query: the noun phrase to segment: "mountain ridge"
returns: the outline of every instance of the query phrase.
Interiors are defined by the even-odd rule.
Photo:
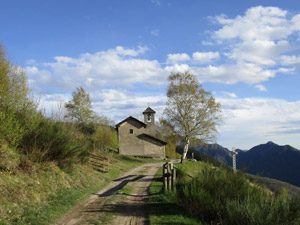
[[[237,159],[237,169],[242,170],[250,174],[263,176],[279,180],[290,183],[297,186],[300,186],[300,150],[297,149],[289,145],[279,145],[271,141],[253,147],[249,150],[245,151],[238,149],[236,150],[238,153],[236,157]],[[194,149],[199,152],[210,156],[217,160],[230,166],[232,166],[232,160],[231,151],[217,144],[206,144],[204,145],[198,146]]]

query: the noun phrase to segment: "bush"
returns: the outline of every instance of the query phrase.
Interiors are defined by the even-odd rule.
[[[8,144],[11,148],[17,147],[24,133],[24,129],[21,124],[19,120],[13,111],[9,110],[5,110],[7,111],[0,111],[0,125],[1,123],[0,130],[0,144]]]
[[[108,148],[114,149],[118,149],[119,145],[118,146],[118,141],[117,132],[108,125],[97,125],[96,129],[94,134],[93,134],[94,150],[98,149],[103,151],[107,149]]]
[[[202,220],[210,224],[239,225],[241,224],[246,225],[250,224],[267,225],[285,224],[286,225],[295,225],[300,223],[300,197],[291,200],[284,191],[275,195],[265,189],[252,185],[245,179],[241,173],[236,174],[229,170],[215,170],[205,169],[202,173],[192,180],[188,182],[178,182],[176,197],[178,203],[184,207],[191,213],[195,215]]]
[[[41,114],[37,114],[31,123],[31,127],[22,140],[21,148],[20,149],[23,153],[27,155],[29,159],[36,162],[47,161],[58,161],[62,165],[69,164],[77,160],[81,157],[85,155],[87,150],[85,145],[86,141],[83,135],[76,132],[76,130],[66,126],[63,122],[56,122],[48,118],[44,118]]]

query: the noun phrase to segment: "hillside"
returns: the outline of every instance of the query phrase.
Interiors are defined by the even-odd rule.
[[[233,173],[232,170],[224,168],[212,168],[211,164],[207,163],[190,161],[176,166],[182,170],[178,172],[179,181],[177,183],[175,196],[177,204],[181,206],[191,214],[206,224],[243,225],[261,224],[262,225],[268,224],[277,225],[294,225],[299,224],[300,212],[299,204],[300,202],[300,195],[289,196],[285,190],[281,190],[282,186],[273,186],[280,189],[272,190],[264,183],[270,179],[264,179],[259,181],[254,177],[241,172]],[[192,179],[185,174],[193,175]],[[295,187],[295,190],[300,189]]]
[[[259,145],[252,148],[246,152],[240,152],[237,156],[237,168],[243,170],[244,170],[248,173],[276,179],[290,183],[297,186],[300,186],[300,181],[299,177],[300,171],[300,151],[288,145],[282,146],[276,144],[272,142],[267,142],[269,143]]]
[[[72,168],[62,169],[52,162],[44,163],[33,163],[30,168],[26,171],[19,170],[12,173],[4,171],[0,171],[0,225],[14,224],[18,225],[37,224],[48,224],[56,220],[80,201],[88,197],[91,193],[95,193],[102,188],[112,180],[124,172],[145,162],[145,160],[118,155],[113,155],[109,154],[105,156],[109,161],[109,172],[105,173],[101,172],[101,160],[92,159],[88,162],[75,164]]]
[[[232,158],[230,152],[227,148],[222,147],[221,145],[215,144],[203,144],[203,145],[192,148],[194,150],[203,154],[205,154],[210,156],[222,163],[229,165],[232,165]]]
[[[270,141],[270,142],[256,146],[247,151],[237,150],[238,153],[237,158],[237,168],[251,174],[275,179],[286,182],[300,187],[300,181],[299,177],[300,171],[300,151],[292,146],[287,145],[281,146],[274,143]],[[209,156],[220,162],[232,167],[232,158],[229,150],[217,144],[206,144],[195,148],[191,148],[191,152],[195,151]]]

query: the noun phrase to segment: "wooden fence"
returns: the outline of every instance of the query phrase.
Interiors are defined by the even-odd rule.
[[[163,166],[163,182],[164,190],[175,190],[176,188],[175,184],[176,178],[176,170],[173,164],[174,163],[166,162]]]
[[[105,173],[109,171],[109,162],[108,158],[92,154],[89,154],[91,164],[93,165],[94,169],[99,171],[100,172]]]
[[[163,166],[163,186],[165,191],[170,190],[176,190],[176,184],[175,186],[176,178],[176,169],[178,169],[177,167],[173,165],[174,164],[170,162],[166,162]],[[193,179],[193,176],[189,174],[184,172],[184,174],[192,179]]]

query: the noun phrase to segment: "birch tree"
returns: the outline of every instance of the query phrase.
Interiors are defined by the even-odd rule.
[[[169,83],[167,93],[168,100],[164,112],[166,119],[174,128],[176,133],[181,137],[184,144],[184,148],[180,163],[183,163],[186,157],[191,140],[195,138],[202,141],[206,142],[214,139],[217,132],[217,126],[221,120],[220,114],[221,110],[221,106],[215,100],[211,93],[204,90],[201,85],[193,74],[187,71],[183,73],[172,73],[168,78]]]

